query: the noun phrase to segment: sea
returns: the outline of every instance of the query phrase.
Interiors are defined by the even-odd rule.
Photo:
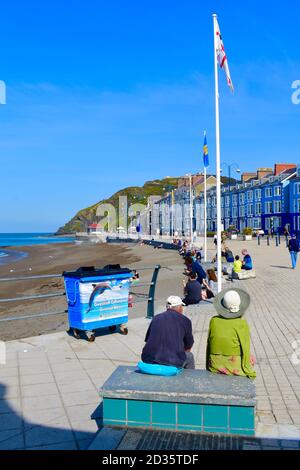
[[[19,251],[10,250],[9,247],[26,246],[36,245],[43,244],[62,243],[73,242],[76,238],[71,236],[66,237],[56,236],[52,233],[0,233],[0,264],[3,264],[13,260],[15,261],[26,256],[26,253]]]

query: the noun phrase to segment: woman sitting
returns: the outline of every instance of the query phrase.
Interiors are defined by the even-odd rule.
[[[228,288],[220,292],[214,299],[214,306],[219,316],[213,317],[210,322],[207,342],[206,365],[207,370],[216,373],[231,375],[245,376],[252,379],[256,378],[256,374],[253,368],[254,362],[254,357],[250,355],[250,331],[246,319],[242,318],[250,303],[250,295],[241,289]]]
[[[235,262],[234,261],[234,257],[232,251],[227,247],[226,246],[224,255],[226,259],[226,262],[231,263]]]

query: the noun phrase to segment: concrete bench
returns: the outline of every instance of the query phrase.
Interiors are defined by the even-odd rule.
[[[232,273],[232,278],[235,279],[241,280],[253,278],[256,278],[256,274],[254,269],[250,270],[242,270],[242,272],[238,273]]]
[[[135,367],[119,366],[102,387],[100,394],[103,398],[103,425],[122,427],[140,427],[152,429],[158,429],[162,428],[179,431],[189,431],[208,432],[241,435],[255,435],[255,385],[250,379],[243,377],[219,375],[211,373],[205,370],[184,370],[178,376],[166,377],[141,374]]]

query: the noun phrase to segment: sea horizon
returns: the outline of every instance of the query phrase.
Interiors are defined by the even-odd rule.
[[[74,236],[58,236],[53,232],[0,232],[0,252],[2,252],[2,258],[3,256],[4,248],[14,247],[19,246],[29,246],[41,244],[64,243],[71,242],[74,240]]]

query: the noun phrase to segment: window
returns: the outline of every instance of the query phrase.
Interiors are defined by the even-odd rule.
[[[228,206],[229,206],[230,202],[230,198],[231,197],[227,196],[225,198],[225,205]]]
[[[300,216],[298,216],[298,230],[300,230]]]
[[[239,198],[240,204],[244,204],[244,193],[241,193],[239,196]]]
[[[248,191],[247,194],[247,201],[250,202],[253,200],[253,191]]]
[[[274,212],[276,213],[280,213],[281,211],[281,201],[274,201]]]
[[[232,204],[233,206],[237,206],[238,198],[237,200],[237,196],[235,193],[232,197]]]
[[[260,200],[261,198],[261,189],[256,189],[255,192],[255,198],[256,200]]]
[[[255,215],[261,215],[261,203],[256,203],[255,206]]]
[[[248,216],[252,216],[253,214],[253,204],[249,204],[247,207],[247,214]]]
[[[266,188],[265,191],[265,197],[272,197],[272,188]]]
[[[237,207],[233,207],[232,210],[232,216],[233,218],[237,218],[238,216],[238,209]]]
[[[225,217],[228,218],[230,217],[230,210],[231,209],[227,208],[225,210]]]
[[[272,202],[266,202],[265,205],[265,212],[266,214],[270,214],[272,211]]]
[[[281,196],[281,186],[275,186],[274,189],[274,196]]]
[[[244,217],[245,215],[245,209],[242,205],[242,207],[240,207],[239,212],[240,217]]]
[[[253,228],[255,229],[259,229],[260,227],[261,222],[259,218],[254,218],[253,221]]]
[[[296,212],[300,212],[300,199],[298,199],[297,202],[297,207]]]
[[[224,197],[222,197],[221,200],[221,207],[224,207]]]
[[[300,194],[300,185],[298,182],[295,186],[295,194]]]

